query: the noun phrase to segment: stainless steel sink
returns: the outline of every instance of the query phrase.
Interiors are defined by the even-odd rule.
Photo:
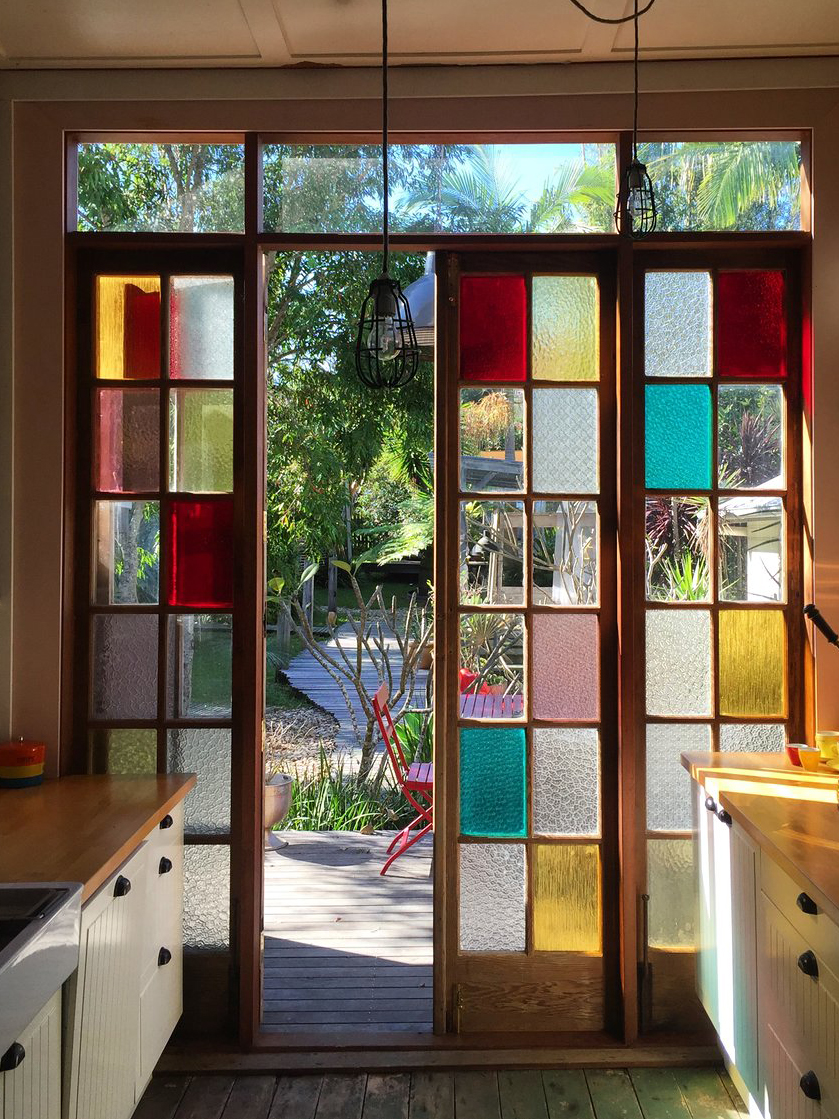
[[[78,966],[82,885],[78,883],[17,884],[0,884],[0,1058],[37,1013]]]

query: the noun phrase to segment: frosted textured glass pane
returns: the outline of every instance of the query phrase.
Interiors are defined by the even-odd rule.
[[[524,605],[523,545],[525,528],[523,503],[517,502],[486,501],[461,502],[460,513],[461,556],[460,600],[466,604],[493,604]]]
[[[782,752],[785,748],[787,736],[785,724],[781,723],[759,724],[761,723],[733,724],[723,723],[720,727],[720,750],[728,752],[742,751],[776,753]]]
[[[523,490],[524,452],[524,393],[518,389],[487,389],[472,388],[462,390],[460,396],[460,483],[462,491],[497,491],[515,492]]]
[[[97,774],[126,775],[144,774],[151,775],[157,772],[157,733],[155,729],[122,728],[93,730],[90,734],[90,772]]]
[[[710,489],[712,480],[712,410],[710,389],[703,385],[650,384],[645,388],[645,474],[647,487],[653,489],[696,490]]]
[[[479,952],[502,951],[523,952],[525,948],[525,851],[521,844],[480,844],[468,843],[459,846],[460,890],[460,924],[459,941],[461,950]]]
[[[159,490],[159,393],[157,389],[134,388],[103,388],[96,391],[95,412],[94,469],[93,483],[95,488],[107,492],[124,492],[155,491]]]
[[[647,829],[651,831],[686,831],[692,828],[691,779],[679,760],[683,752],[709,752],[712,748],[711,730],[707,724],[648,724],[646,734]]]
[[[222,719],[231,717],[232,701],[232,616],[219,614],[197,615],[170,615],[169,624],[168,668],[168,709],[170,717],[194,719]]]
[[[169,456],[169,489],[186,492],[230,492],[233,488],[233,390],[177,389],[170,393]]]
[[[91,713],[95,719],[154,719],[157,714],[158,656],[158,619],[155,615],[103,614],[92,617],[91,692]]]
[[[534,504],[532,537],[533,599],[535,604],[565,606],[596,604],[598,600],[598,579],[597,556],[599,526],[596,502],[582,501],[539,501]]]
[[[534,832],[545,835],[600,835],[600,786],[599,737],[596,728],[540,728],[533,728]]]
[[[523,837],[526,833],[526,742],[524,729],[504,727],[500,728],[465,728],[460,731],[460,828],[462,834],[492,837]]]
[[[657,496],[647,498],[645,505],[645,566],[646,596],[648,601],[709,601],[711,593],[711,566],[708,555],[711,544],[710,502],[708,498],[694,497]]]
[[[784,447],[784,410],[783,389],[778,385],[737,385],[718,386],[718,453],[719,487],[725,489],[754,489],[760,487],[780,490],[784,487],[783,451]]]
[[[568,951],[598,953],[602,948],[600,911],[600,847],[593,845],[564,845],[537,845],[534,849],[534,881],[533,944],[535,951]]]
[[[160,535],[158,502],[99,501],[94,504],[93,514],[94,558],[92,597],[93,602],[101,605],[128,604],[156,604],[159,596],[159,557]]]
[[[784,514],[782,498],[776,497],[744,497],[719,500],[720,599],[724,601],[749,602],[774,602],[783,601],[785,594],[783,558]]]
[[[599,713],[599,630],[597,616],[577,614],[537,614],[532,617],[533,637],[533,713],[535,718],[565,720],[597,720]]]
[[[599,376],[599,289],[596,276],[534,276],[532,282],[532,375],[534,379],[563,380],[597,380]]]
[[[655,715],[712,715],[712,695],[711,624],[708,610],[674,610],[648,610],[646,622],[646,699],[647,713]]]
[[[522,614],[483,613],[462,615],[460,620],[461,658],[459,675],[461,716],[469,718],[504,718],[519,717],[523,714],[524,696],[524,631]]]
[[[545,493],[598,493],[598,408],[597,391],[593,389],[558,388],[554,389],[535,389],[533,393],[533,490]]]
[[[198,777],[197,785],[185,798],[185,832],[195,834],[225,834],[230,830],[231,732],[227,729],[210,729],[183,728],[168,731],[167,773],[196,773]]]
[[[696,929],[696,905],[693,858],[693,839],[649,839],[647,843],[648,861],[649,923],[649,943],[651,947],[675,949],[691,949],[695,947]]]
[[[207,844],[193,845],[187,844],[184,849],[184,908],[183,917],[184,949],[195,951],[223,951],[230,947],[230,850],[228,846]]]
[[[156,276],[97,276],[95,283],[95,373],[98,378],[119,380],[128,379],[156,379],[160,377],[160,279]]]
[[[173,378],[231,380],[234,373],[234,282],[232,277],[220,276],[180,276],[172,278],[170,285],[170,374]]]
[[[719,671],[720,713],[724,715],[772,716],[785,714],[785,682],[786,638],[783,614],[780,610],[754,610],[723,610],[719,616]]]
[[[711,278],[708,272],[648,272],[645,279],[645,372],[648,377],[708,377],[711,371]]]

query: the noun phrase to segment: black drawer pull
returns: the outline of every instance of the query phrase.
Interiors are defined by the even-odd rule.
[[[730,814],[724,809],[720,808],[717,814],[719,820],[726,826],[730,828],[733,822]]]
[[[22,1063],[25,1058],[26,1054],[24,1046],[18,1042],[14,1042],[0,1058],[0,1072],[6,1072],[14,1070]]]
[[[806,914],[815,915],[818,913],[818,908],[815,902],[804,891],[797,896],[796,903],[800,910]]]
[[[165,966],[171,961],[172,955],[170,950],[165,947],[161,947],[158,956],[158,966]]]
[[[164,830],[168,829],[172,827],[174,823],[173,819],[171,815],[167,814],[161,820],[159,824],[160,830]]]
[[[131,883],[129,879],[123,875],[119,875],[116,880],[114,888],[114,897],[122,897],[128,894],[131,889]]]
[[[818,1078],[814,1072],[811,1070],[802,1075],[800,1082],[800,1088],[805,1097],[811,1100],[817,1101],[821,1101],[821,1093]]]
[[[819,970],[817,958],[811,950],[807,950],[798,957],[797,963],[799,968],[804,974],[817,979],[819,975]]]
[[[713,797],[709,796],[705,800],[705,807],[708,811],[716,813],[717,809],[717,804]]]
[[[171,872],[173,864],[169,858],[164,856],[160,859],[158,871],[160,875],[166,874]]]

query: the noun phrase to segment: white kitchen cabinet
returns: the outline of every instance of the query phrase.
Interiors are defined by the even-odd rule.
[[[0,1119],[59,1119],[61,1112],[61,992],[59,989],[16,1041],[23,1048],[23,1058],[14,1070],[0,1073]]]

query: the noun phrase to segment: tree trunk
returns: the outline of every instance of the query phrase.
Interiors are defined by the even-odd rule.
[[[328,613],[333,613],[337,614],[338,606],[338,600],[337,596],[338,586],[338,570],[333,561],[336,557],[330,555],[328,568],[327,609]]]

